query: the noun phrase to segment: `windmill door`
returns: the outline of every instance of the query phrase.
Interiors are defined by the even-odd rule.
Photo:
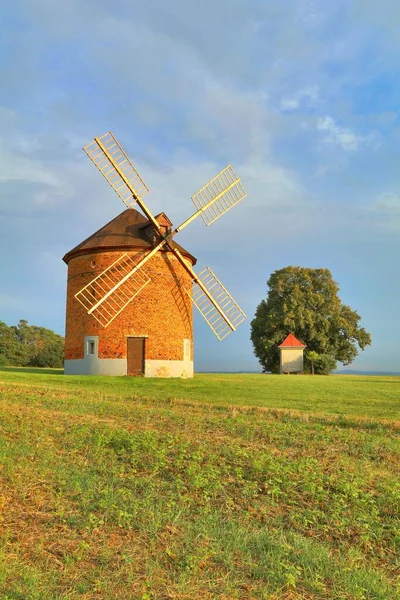
[[[144,374],[145,341],[145,338],[133,337],[127,337],[127,376],[140,376]]]

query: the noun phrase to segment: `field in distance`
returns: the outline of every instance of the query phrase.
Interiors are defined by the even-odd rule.
[[[150,599],[297,599],[387,600],[400,598],[400,439],[400,377],[333,376],[327,377],[199,374],[192,380],[176,380],[86,377],[64,377],[60,371],[1,368],[0,373],[0,529],[0,596],[1,600]]]

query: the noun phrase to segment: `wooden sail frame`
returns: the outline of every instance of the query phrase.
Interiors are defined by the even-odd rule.
[[[128,157],[112,133],[108,132],[83,148],[86,153],[114,190],[128,208],[137,203],[160,235],[160,242],[138,261],[124,254],[75,294],[76,298],[84,307],[102,326],[107,327],[142,290],[151,282],[143,266],[164,246],[175,255],[183,267],[192,276],[193,290],[189,294],[193,302],[207,322],[214,333],[221,340],[247,317],[208,266],[198,276],[187,263],[182,255],[172,242],[173,237],[196,218],[200,215],[207,226],[211,224],[246,196],[246,192],[231,165],[222,170],[191,198],[197,210],[178,227],[166,235],[162,235],[159,224],[142,199],[149,189]]]
[[[192,290],[186,290],[194,304],[219,340],[224,339],[227,335],[233,331],[247,318],[245,314],[227,290],[209,267],[206,267],[198,276],[198,280],[193,282]],[[216,305],[220,307],[229,320],[229,323],[221,314]],[[204,286],[210,294],[208,296],[204,292]],[[203,287],[199,285],[199,280],[203,285]]]
[[[130,209],[136,202],[138,197],[143,197],[149,190],[149,189],[133,164],[112,133],[108,132],[83,148],[85,152],[117,194],[126,206]]]

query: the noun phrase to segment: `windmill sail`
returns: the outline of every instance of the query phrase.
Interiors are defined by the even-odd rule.
[[[124,254],[111,265],[95,278],[75,295],[76,299],[83,305],[87,312],[93,316],[102,326],[107,327],[115,318],[150,282],[150,278],[142,269],[138,268],[138,260],[133,259],[126,254]]]
[[[245,314],[216,276],[211,269],[207,267],[197,276],[198,282],[194,281],[191,293],[187,290],[194,304],[219,340],[223,339],[230,333],[236,329],[246,318]],[[207,290],[208,294],[206,294],[203,288]]]
[[[116,139],[111,132],[97,138],[83,149],[121,199],[128,208],[132,207],[136,201],[145,195],[149,189],[128,157]]]
[[[194,204],[201,216],[205,224],[208,226],[243,199],[247,194],[242,185],[241,180],[236,174],[231,165],[229,165],[209,182],[198,192],[191,198]]]
[[[146,254],[134,259],[126,254],[122,256],[77,293],[75,297],[100,324],[106,328],[144,288],[151,281],[143,269],[144,264],[164,246],[176,256],[185,270],[191,274],[194,283],[193,288],[189,293],[194,303],[218,338],[222,339],[232,331],[247,317],[209,267],[202,271],[199,276],[186,263],[184,258],[175,245],[171,243],[173,236],[200,215],[208,226],[242,200],[247,194],[231,165],[224,169],[191,198],[197,211],[179,226],[167,235],[163,235],[159,224],[141,198],[149,189],[124,151],[111,132],[97,138],[83,149],[129,209],[136,201],[157,232],[153,249]]]

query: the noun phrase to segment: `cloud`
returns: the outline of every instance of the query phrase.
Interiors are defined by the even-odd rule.
[[[296,93],[289,97],[283,98],[280,105],[281,110],[289,112],[299,109],[302,104],[306,106],[314,106],[319,98],[319,87],[316,85],[299,89]]]
[[[398,32],[400,25],[400,7],[398,3],[395,3],[391,0],[382,0],[378,3],[372,1],[366,2],[363,0],[355,0],[353,8],[353,17],[355,21],[360,20],[365,21],[368,27],[373,27],[375,32],[379,32],[386,41],[390,40],[391,48],[394,43],[398,48],[399,42]]]
[[[327,144],[335,144],[341,147],[344,151],[351,152],[358,150],[360,145],[368,139],[358,135],[349,129],[338,127],[332,117],[328,116],[318,118],[317,125],[317,129],[326,134],[323,141]]]
[[[73,180],[72,174],[74,167],[72,163],[64,160],[51,163],[36,156],[34,151],[41,146],[35,137],[29,138],[17,136],[17,143],[13,146],[11,142],[12,138],[6,139],[0,137],[0,211],[4,214],[18,214],[22,215],[31,214],[35,211],[60,209],[73,197],[76,190]]]
[[[377,205],[378,209],[380,209],[390,214],[396,215],[400,215],[400,193],[391,192],[385,194],[378,200]]]
[[[372,223],[379,228],[396,233],[400,232],[400,192],[396,191],[390,191],[380,195],[375,201],[366,207],[366,212],[372,216]]]
[[[23,181],[41,184],[48,186],[59,187],[59,182],[56,176],[40,161],[33,158],[27,158],[21,154],[11,149],[4,141],[0,139],[0,183],[4,183],[14,181]]]

